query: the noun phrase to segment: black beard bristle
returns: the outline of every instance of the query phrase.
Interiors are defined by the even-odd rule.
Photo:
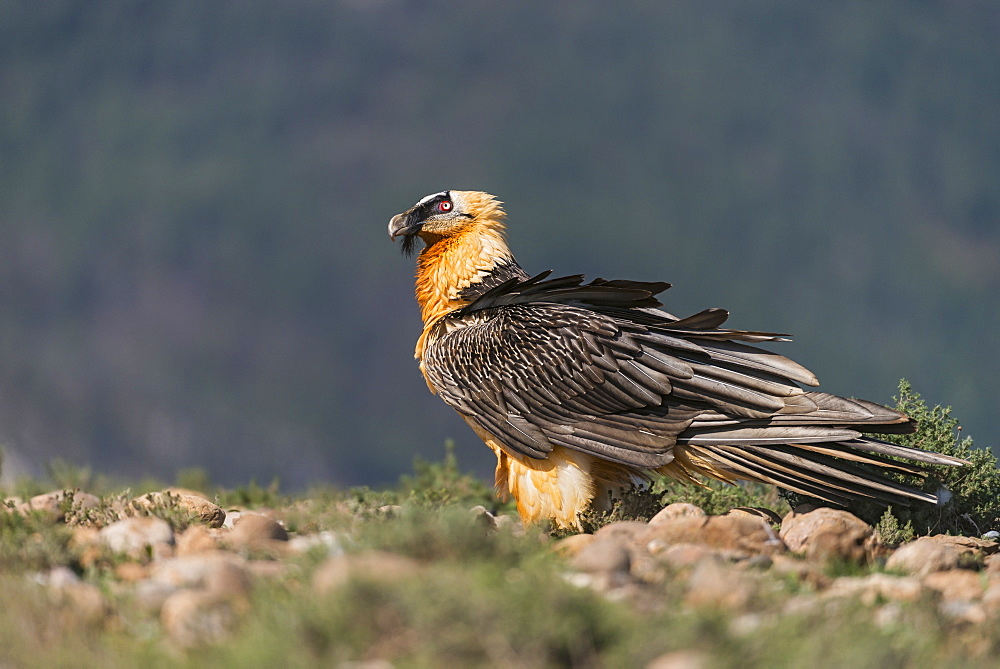
[[[418,235],[416,233],[404,235],[404,237],[401,246],[401,251],[404,256],[408,257],[412,256]]]

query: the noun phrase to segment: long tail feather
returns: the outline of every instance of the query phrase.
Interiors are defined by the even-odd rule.
[[[841,505],[853,500],[868,499],[883,503],[909,505],[911,500],[933,503],[938,500],[934,494],[881,477],[878,472],[858,465],[865,465],[914,477],[918,481],[926,475],[926,469],[920,465],[893,459],[900,458],[932,465],[959,465],[968,463],[961,459],[888,443],[865,437],[813,444],[796,443],[779,446],[748,443],[732,444],[678,444],[677,449],[683,451],[685,464],[697,473],[723,480],[734,478],[765,483]]]

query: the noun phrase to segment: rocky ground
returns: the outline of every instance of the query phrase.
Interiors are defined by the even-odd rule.
[[[0,621],[1,666],[128,665],[141,655],[147,663],[244,664],[246,651],[257,665],[427,666],[451,661],[463,665],[696,667],[812,664],[818,666],[921,664],[951,656],[953,663],[988,664],[1000,644],[1000,544],[966,536],[924,536],[898,546],[884,544],[872,527],[845,511],[801,506],[782,517],[764,508],[737,508],[712,516],[690,503],[672,503],[647,522],[613,521],[590,533],[557,538],[532,527],[526,532],[510,513],[495,515],[482,506],[362,505],[348,498],[286,500],[275,506],[221,505],[195,490],[170,488],[132,498],[126,494],[98,497],[82,491],[57,491],[23,500],[9,497],[0,516],[0,595],[6,602]]]

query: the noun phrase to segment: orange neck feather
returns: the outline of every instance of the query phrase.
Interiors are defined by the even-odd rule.
[[[503,225],[499,220],[477,221],[447,237],[423,235],[427,246],[420,254],[417,261],[415,293],[424,323],[424,331],[417,344],[416,357],[421,358],[432,325],[443,316],[466,305],[469,301],[460,297],[460,293],[471,285],[480,281],[501,262],[510,261],[512,257],[502,233]]]

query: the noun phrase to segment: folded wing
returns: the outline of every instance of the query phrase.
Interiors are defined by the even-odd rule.
[[[716,308],[680,320],[660,311],[656,295],[670,284],[596,280],[584,285],[582,275],[549,279],[547,273],[525,280],[513,279],[493,288],[439,322],[423,359],[424,371],[444,401],[521,455],[543,459],[557,444],[636,469],[656,469],[674,461],[676,445],[695,450],[738,477],[766,481],[819,496],[925,497],[906,487],[887,483],[835,458],[847,458],[866,464],[893,463],[884,456],[901,457],[936,464],[955,464],[954,459],[862,438],[862,432],[904,432],[912,429],[907,416],[876,404],[802,389],[819,383],[811,372],[787,358],[750,345],[755,342],[785,340],[784,334],[720,329],[729,314]],[[917,474],[919,466],[896,467]],[[794,444],[795,452],[780,448]]]

